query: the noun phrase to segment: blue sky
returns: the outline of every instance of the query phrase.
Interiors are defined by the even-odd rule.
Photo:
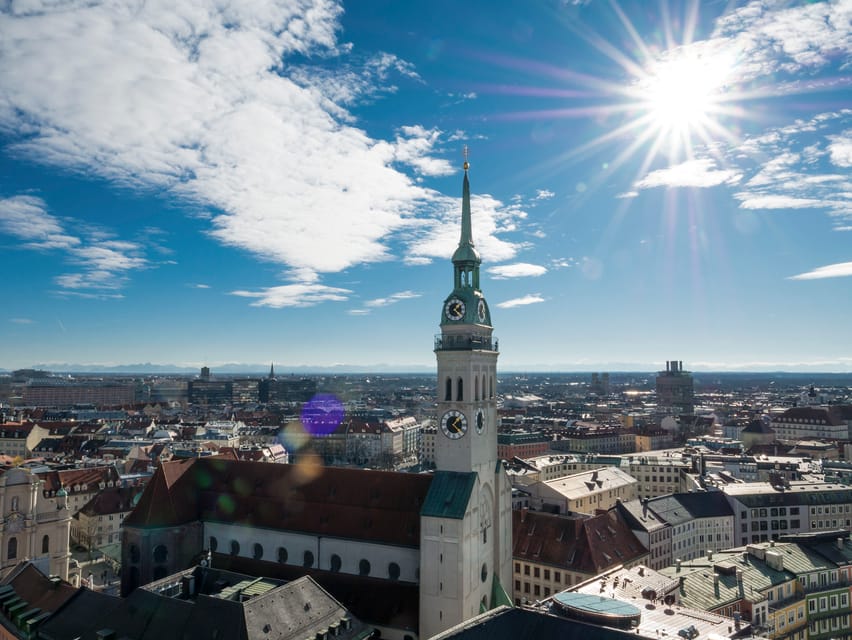
[[[4,279],[0,332],[0,369],[66,363],[110,365],[145,362],[191,366],[275,362],[277,368],[344,364],[409,369],[434,366],[432,342],[452,280],[450,257],[458,242],[463,144],[470,147],[473,229],[504,370],[654,369],[675,358],[688,368],[852,371],[852,2],[531,2],[256,1],[128,2],[12,0],[0,5],[0,263]]]

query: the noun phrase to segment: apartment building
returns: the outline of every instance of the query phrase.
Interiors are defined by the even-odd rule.
[[[591,517],[575,516],[564,516],[525,510],[513,511],[513,599],[517,604],[539,600],[582,582],[618,565],[629,567],[640,564],[648,558],[647,550],[635,536],[619,513],[613,509]]]
[[[776,540],[784,534],[809,533],[841,529],[852,530],[852,487],[830,483],[790,482],[786,484],[763,483],[731,484],[721,488],[728,500],[734,513],[734,528],[737,543],[744,545]]]
[[[600,469],[578,473],[549,480],[537,482],[524,487],[530,494],[530,506],[536,510],[562,514],[576,513],[593,515],[599,510],[607,510],[615,506],[618,500],[627,501],[636,499],[636,480],[617,467],[606,467]]]

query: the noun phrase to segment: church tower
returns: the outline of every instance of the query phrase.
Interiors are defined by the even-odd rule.
[[[438,430],[435,443],[436,473],[421,515],[420,638],[427,638],[500,604],[512,604],[501,585],[511,585],[511,486],[497,455],[496,367],[499,346],[493,332],[489,308],[480,287],[480,257],[472,238],[467,152],[465,148],[460,244],[453,255],[453,288],[441,306],[440,335],[436,337]]]

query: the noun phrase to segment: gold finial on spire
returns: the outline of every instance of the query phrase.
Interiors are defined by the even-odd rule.
[[[466,172],[469,168],[469,164],[468,160],[469,156],[469,149],[467,145],[463,145],[463,154],[464,160],[463,167]]]

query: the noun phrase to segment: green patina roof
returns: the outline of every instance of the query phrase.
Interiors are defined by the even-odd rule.
[[[462,472],[436,471],[421,510],[421,517],[435,517],[459,519],[463,519],[466,510],[470,500],[471,493],[476,481],[476,472]]]
[[[496,573],[492,577],[491,608],[495,608],[502,605],[513,607],[514,603],[503,587]]]

